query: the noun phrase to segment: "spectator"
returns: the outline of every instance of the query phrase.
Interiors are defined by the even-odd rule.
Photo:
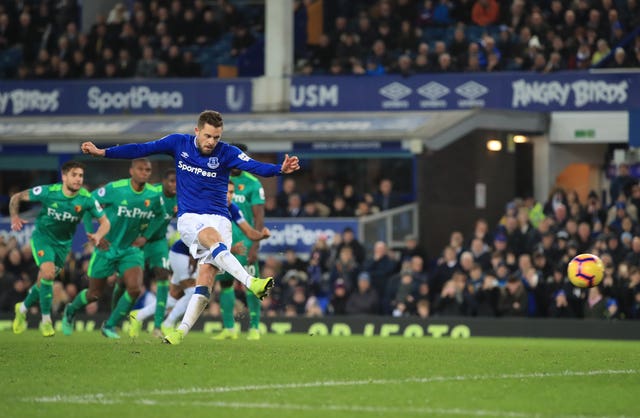
[[[187,50],[182,53],[182,63],[179,70],[179,75],[182,77],[202,77],[202,69],[199,63],[194,60],[194,56],[192,51]]]
[[[277,204],[277,200],[275,196],[267,196],[265,199],[265,217],[284,217],[284,211],[280,208],[279,208]]]
[[[449,51],[452,57],[459,62],[464,62],[469,60],[469,57],[467,55],[469,44],[469,42],[465,35],[464,26],[460,25],[457,25],[454,32],[453,36],[453,40],[449,43]]]
[[[451,246],[446,246],[443,251],[442,257],[438,260],[437,265],[430,279],[429,284],[432,294],[439,294],[445,284],[452,276],[458,265],[458,260],[455,248]]]
[[[321,180],[316,180],[313,184],[313,190],[306,195],[306,200],[313,201],[326,207],[328,211],[332,203],[333,197],[333,193],[327,189],[325,181]]]
[[[374,244],[373,251],[373,256],[364,261],[362,269],[370,274],[371,282],[371,286],[377,291],[378,295],[383,295],[387,286],[387,282],[391,275],[395,274],[396,268],[396,263],[391,258],[388,253],[388,248],[386,243],[382,241],[378,241]]]
[[[409,77],[414,74],[411,57],[408,55],[401,55],[398,59],[397,64],[391,73],[396,73],[404,77]]]
[[[443,316],[459,316],[470,315],[474,308],[474,303],[467,287],[465,274],[456,270],[450,280],[445,283],[440,293],[437,297],[433,305],[433,309],[434,315]]]
[[[498,304],[498,313],[502,316],[527,316],[528,308],[528,298],[527,293],[521,280],[517,275],[512,275],[509,278],[504,288],[501,289]]]
[[[330,217],[350,217],[354,216],[354,211],[348,207],[345,200],[343,196],[338,195],[334,197],[332,206],[330,212]]]
[[[449,26],[452,22],[450,15],[451,7],[451,3],[447,0],[437,0],[437,3],[433,9],[433,18],[432,20],[434,25],[444,27]]]
[[[613,59],[609,61],[608,68],[628,68],[631,66],[630,61],[627,57],[626,51],[622,47],[617,47],[614,52]]]
[[[390,309],[392,313],[392,316],[397,317],[409,316],[411,312],[411,308],[415,303],[414,293],[415,293],[417,286],[410,272],[406,272],[401,274],[399,283],[396,292],[391,301]]]
[[[233,30],[233,35],[231,43],[231,50],[230,54],[234,57],[245,53],[248,48],[252,46],[255,42],[255,38],[248,29],[246,26],[240,25]]]
[[[286,275],[290,271],[300,272],[304,272],[307,270],[307,266],[305,262],[300,259],[294,249],[290,248],[285,251],[285,259],[281,266],[282,275]]]
[[[370,277],[367,272],[363,272],[358,275],[357,286],[353,293],[348,298],[345,309],[346,313],[352,315],[377,314],[379,307],[379,298],[376,290],[371,287]]]
[[[407,20],[403,20],[401,23],[400,30],[396,44],[396,47],[399,52],[403,54],[410,54],[417,49],[419,38],[416,30],[412,27],[411,23]]]
[[[142,60],[141,58],[137,64],[136,73],[135,73],[137,77],[155,77],[157,73],[157,67],[158,61],[154,56],[154,52],[152,46],[146,46],[143,50]]]
[[[338,279],[335,283],[332,296],[328,306],[328,313],[331,315],[346,315],[347,311],[346,309],[347,305],[348,295],[344,279]]]
[[[311,54],[309,59],[314,68],[316,68],[323,72],[327,72],[331,64],[333,57],[334,50],[331,46],[330,38],[326,34],[322,34],[319,39],[319,44],[311,49]]]
[[[597,50],[593,55],[591,60],[591,64],[595,66],[601,62],[604,58],[608,56],[611,51],[607,42],[605,39],[598,39],[597,44]]]
[[[393,190],[393,183],[389,178],[384,178],[380,180],[377,193],[374,196],[374,201],[376,206],[382,211],[394,208],[402,204],[401,200]]]
[[[474,291],[475,305],[475,315],[483,317],[494,317],[498,315],[498,303],[500,292],[499,282],[497,278],[491,274],[487,274],[482,279],[481,286]]]
[[[289,202],[289,196],[296,191],[296,183],[294,178],[288,177],[283,180],[282,185],[282,189],[278,192],[276,197],[278,206],[280,208],[283,210],[287,209]]]
[[[356,192],[354,187],[352,183],[346,182],[342,189],[342,196],[344,199],[346,204],[349,208],[353,210],[356,208],[357,204],[361,199],[361,198]]]
[[[617,201],[619,194],[623,193],[629,196],[631,188],[638,181],[630,175],[629,165],[626,163],[620,163],[617,168],[617,173],[615,177],[611,180],[610,187],[610,193],[611,201],[613,202]]]
[[[116,62],[117,74],[118,77],[133,77],[136,71],[136,67],[134,64],[134,60],[131,58],[129,50],[123,48],[118,51],[118,58]]]
[[[27,64],[31,64],[35,60],[37,52],[39,48],[40,38],[36,28],[32,21],[30,14],[25,11],[19,15],[18,28],[15,37],[16,42],[22,46],[23,61]]]
[[[372,46],[376,39],[376,33],[371,24],[370,19],[365,13],[358,18],[358,22],[357,26],[356,33],[360,41],[361,47],[365,50],[369,50]]]
[[[335,52],[335,56],[340,62],[342,67],[351,66],[355,60],[358,60],[362,53],[358,40],[357,36],[350,32],[346,32],[341,35]]]
[[[382,40],[378,39],[373,44],[371,52],[368,57],[367,61],[375,66],[375,68],[380,68],[384,73],[388,73],[392,65],[393,60],[389,53],[387,52],[387,48],[385,44]]]
[[[359,264],[354,257],[352,247],[341,247],[338,252],[338,257],[331,266],[330,277],[331,282],[335,284],[338,279],[343,279],[348,291],[351,291],[356,285],[357,276],[360,271],[360,267]]]
[[[106,21],[107,25],[115,25],[120,26],[124,24],[125,22],[129,21],[130,17],[129,11],[126,9],[123,3],[116,3],[109,13]]]
[[[399,249],[399,262],[411,261],[413,256],[420,256],[423,260],[427,260],[426,251],[422,247],[419,242],[418,238],[414,235],[409,235],[405,236],[404,241],[404,246]]]
[[[7,270],[2,262],[0,262],[0,312],[13,312],[16,303],[25,299],[26,295],[31,283],[22,278],[22,273],[20,272],[16,275]]]
[[[591,319],[610,319],[614,317],[618,314],[618,307],[617,302],[613,299],[604,297],[600,286],[596,286],[588,289],[588,296],[584,304],[584,318]]]
[[[500,8],[496,0],[476,0],[473,6],[472,11],[472,20],[476,25],[481,26],[487,26],[495,24],[497,21],[499,16]]]
[[[514,0],[511,4],[508,14],[507,19],[508,26],[517,33],[526,25],[526,4],[524,0]]]
[[[300,217],[304,216],[302,204],[302,199],[298,193],[291,193],[288,197],[288,203],[286,211],[286,217]]]
[[[424,299],[421,299],[417,302],[416,307],[416,314],[419,318],[424,319],[426,319],[430,317],[430,304],[428,300]]]

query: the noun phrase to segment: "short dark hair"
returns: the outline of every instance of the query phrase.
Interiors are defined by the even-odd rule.
[[[133,167],[139,163],[150,164],[151,164],[151,162],[148,158],[142,157],[144,158],[138,158],[131,160],[131,164],[130,167]]]
[[[222,116],[219,112],[211,110],[204,110],[199,116],[197,126],[201,130],[205,124],[211,125],[216,128],[223,127],[223,121]]]
[[[71,160],[62,164],[61,168],[61,172],[64,174],[68,173],[71,170],[75,168],[80,168],[84,171],[87,167],[82,163],[78,161],[72,160]]]
[[[172,168],[170,168],[165,171],[163,175],[163,179],[167,179],[172,175],[176,175],[176,170]]]

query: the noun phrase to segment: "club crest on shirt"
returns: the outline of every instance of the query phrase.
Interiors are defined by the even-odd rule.
[[[148,199],[147,198],[144,202],[144,206],[147,207],[151,206],[150,205],[150,200]]]
[[[37,254],[39,257],[43,257],[45,253],[44,250],[39,250],[37,253]]]
[[[212,169],[215,169],[219,167],[219,162],[218,157],[212,157],[208,159],[207,166]]]
[[[238,189],[239,191],[243,191],[245,189],[245,185],[244,184],[240,184],[239,186],[238,184]]]
[[[82,209],[81,205],[76,205],[75,204],[74,209],[76,213],[80,213]]]

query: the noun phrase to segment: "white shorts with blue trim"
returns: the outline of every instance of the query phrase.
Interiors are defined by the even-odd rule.
[[[219,215],[211,214],[201,214],[185,213],[178,218],[177,227],[182,240],[189,247],[190,255],[197,259],[199,264],[214,264],[209,248],[202,246],[199,242],[197,237],[200,231],[208,227],[215,228],[222,237],[222,241],[229,250],[232,244],[232,228],[231,221],[227,218]]]

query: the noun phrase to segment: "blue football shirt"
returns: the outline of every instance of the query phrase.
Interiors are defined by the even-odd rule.
[[[280,175],[281,165],[260,162],[252,159],[238,148],[221,141],[215,147],[211,155],[202,155],[197,147],[195,135],[174,133],[157,140],[144,143],[129,144],[111,147],[105,150],[105,158],[115,158],[132,159],[145,157],[154,154],[166,154],[174,157],[176,172],[178,209],[178,217],[185,213],[208,214],[216,214],[231,219],[227,203],[227,193],[230,170],[235,168],[265,177]]]

